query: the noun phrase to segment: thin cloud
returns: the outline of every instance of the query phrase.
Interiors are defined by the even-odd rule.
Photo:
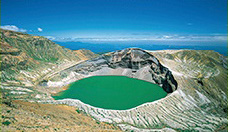
[[[60,37],[46,36],[47,39],[63,42],[67,42],[71,41],[76,42],[80,41],[81,42],[119,42],[136,41],[227,41],[227,36],[225,35],[178,35],[174,34],[176,35],[158,35],[142,37],[136,37],[132,36],[126,37],[85,37],[81,38],[73,37]]]
[[[41,28],[36,29],[39,31],[37,32],[42,32],[44,30]]]
[[[151,33],[133,33],[130,35],[142,35],[140,36],[147,35],[151,35]]]
[[[27,32],[27,30],[26,29],[18,28],[17,26],[13,25],[3,25],[5,26],[1,26],[1,29],[9,30],[19,32]]]
[[[41,28],[37,28],[37,30],[28,30],[21,28],[18,27],[14,25],[3,25],[5,26],[1,26],[1,29],[14,31],[19,32],[32,32],[30,33],[35,32],[41,32],[44,30]]]
[[[48,39],[54,41],[52,40],[56,40],[56,38],[52,36],[43,36],[46,37]]]

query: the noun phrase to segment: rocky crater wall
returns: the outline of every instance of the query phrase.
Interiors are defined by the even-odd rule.
[[[99,57],[82,63],[74,66],[68,69],[63,71],[59,74],[61,79],[65,76],[63,75],[68,75],[73,72],[77,73],[84,77],[88,76],[105,75],[121,75],[136,78],[143,80],[148,81],[152,83],[157,84],[164,89],[167,93],[171,93],[177,89],[177,83],[171,72],[168,68],[164,67],[159,61],[157,58],[143,50],[135,48],[131,48],[123,50],[122,50],[106,54]],[[72,82],[74,80],[72,80],[68,82]]]
[[[127,110],[110,110],[92,107],[92,106],[85,104],[79,100],[70,99],[58,100],[53,100],[53,98],[42,100],[39,101],[43,103],[66,104],[76,107],[98,120],[115,124],[125,131],[194,131],[215,131],[222,128],[227,125],[227,97],[226,93],[227,87],[226,83],[227,77],[227,70],[224,66],[223,60],[218,59],[222,56],[211,56],[213,52],[193,51],[150,51],[146,52],[139,49],[125,49],[125,50],[109,53],[99,57],[73,66],[56,74],[47,84],[57,85],[57,81],[62,86],[86,77],[98,75],[120,75],[137,78],[143,80],[158,84],[164,88],[164,81],[167,82],[166,86],[174,91],[166,97],[156,101],[143,104],[137,107]],[[208,77],[208,74],[204,74],[204,71],[214,71],[210,68],[198,69],[196,68],[200,67],[195,64],[200,64],[209,66],[207,62],[214,63],[217,72]],[[199,53],[201,58],[198,60],[192,57],[188,60],[184,57],[178,57],[179,52],[187,54],[187,57],[192,54]],[[204,85],[199,84],[194,75],[195,72],[202,72],[202,76],[206,75],[202,81]],[[180,66],[188,70],[181,70]],[[172,57],[166,58],[167,55],[172,56]],[[154,55],[147,55],[148,52]],[[177,87],[176,80],[178,83],[178,90]],[[125,60],[125,64],[121,62]]]

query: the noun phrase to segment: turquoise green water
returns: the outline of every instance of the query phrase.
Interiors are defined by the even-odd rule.
[[[107,109],[120,110],[124,110],[136,107],[137,106],[147,102],[151,102],[162,98],[166,96],[167,94],[162,88],[155,84],[148,82],[136,79],[123,76],[92,76],[94,77],[85,78],[81,80],[75,82],[71,84],[69,88],[67,90],[63,91],[52,97],[57,100],[69,98],[74,99],[78,99],[87,104],[97,107]]]

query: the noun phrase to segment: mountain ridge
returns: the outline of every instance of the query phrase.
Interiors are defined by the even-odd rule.
[[[26,73],[22,75],[20,70],[33,71],[40,69],[42,69],[38,72],[36,72],[37,76],[41,76],[46,73],[42,73],[44,69],[49,69],[56,66],[60,64],[69,63],[72,61],[77,61],[84,60],[92,58],[97,56],[89,50],[82,50],[72,51],[68,49],[58,45],[51,41],[46,38],[39,36],[33,36],[23,33],[6,30],[1,30],[1,49],[0,54],[3,61],[1,61],[2,82],[11,81],[13,84],[13,81],[17,82],[22,80],[29,81],[30,85],[33,84],[33,79],[26,77]],[[15,78],[15,76],[19,76],[19,78]],[[12,73],[13,77],[12,75],[6,73]]]

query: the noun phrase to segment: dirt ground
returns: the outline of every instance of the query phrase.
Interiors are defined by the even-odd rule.
[[[3,132],[8,131],[37,131],[35,132],[44,131],[75,131],[80,131],[84,132],[91,131],[120,131],[120,129],[116,126],[102,122],[97,121],[92,118],[81,111],[74,107],[63,105],[43,104],[33,103],[20,101],[16,100],[18,101],[7,102],[3,102],[1,105],[2,113],[2,128],[1,128]]]

